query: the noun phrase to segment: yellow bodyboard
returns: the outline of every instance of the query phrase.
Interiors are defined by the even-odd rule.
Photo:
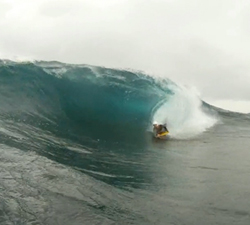
[[[163,132],[157,135],[158,137],[165,136],[170,133],[168,131],[164,131],[166,132]]]

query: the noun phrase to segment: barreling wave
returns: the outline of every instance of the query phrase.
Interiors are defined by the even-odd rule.
[[[110,142],[123,142],[143,141],[151,127],[152,119],[161,122],[167,122],[173,138],[187,138],[201,133],[215,124],[216,119],[204,112],[200,99],[190,90],[178,86],[169,80],[156,78],[138,72],[110,69],[85,65],[74,65],[55,62],[28,62],[18,63],[4,60],[0,62],[0,90],[1,94],[0,109],[1,123],[10,123],[17,128],[20,123],[47,131],[51,133],[65,137],[71,137],[77,139]]]

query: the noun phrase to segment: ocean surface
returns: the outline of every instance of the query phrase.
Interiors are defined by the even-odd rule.
[[[85,65],[74,65],[55,62],[14,62],[0,59],[0,225],[37,225],[42,224],[55,225],[135,224],[216,225],[250,225],[250,115],[231,112],[216,108],[200,100],[195,90],[179,85],[167,79],[154,78],[141,72],[110,69]],[[161,124],[167,122],[171,137],[165,141],[152,138],[152,123],[155,119]]]

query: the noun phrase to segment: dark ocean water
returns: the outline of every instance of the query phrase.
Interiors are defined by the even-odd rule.
[[[202,102],[197,96],[195,91],[175,84],[167,79],[157,79],[139,72],[109,69],[84,65],[72,65],[55,62],[16,63],[9,61],[0,61],[0,224],[33,224],[71,224],[179,224],[184,225],[237,224],[250,224],[250,116],[221,110]],[[153,120],[168,124],[171,136],[167,141],[156,140],[152,137],[151,126]]]

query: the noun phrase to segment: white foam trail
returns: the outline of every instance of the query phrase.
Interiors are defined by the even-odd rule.
[[[198,95],[197,91],[193,88],[190,89],[185,87],[174,87],[174,95],[158,109],[153,117],[153,120],[162,123],[167,123],[170,133],[172,138],[181,139],[187,139],[198,135],[214,125],[218,120],[211,115],[209,115],[202,111],[201,107],[202,103]]]

